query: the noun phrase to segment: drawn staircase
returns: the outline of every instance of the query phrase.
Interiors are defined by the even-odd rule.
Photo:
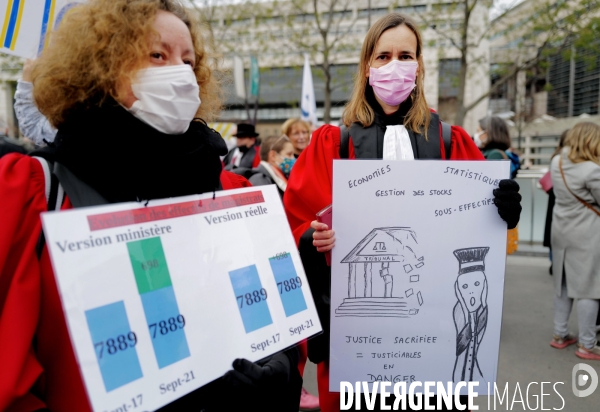
[[[337,317],[343,316],[360,317],[397,317],[408,318],[418,313],[418,309],[408,308],[406,299],[395,297],[387,297],[389,298],[379,297],[364,298],[345,298],[342,304],[335,311]]]

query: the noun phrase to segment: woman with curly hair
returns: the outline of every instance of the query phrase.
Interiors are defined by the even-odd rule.
[[[36,153],[46,161],[18,154],[6,155],[0,162],[0,358],[0,411],[89,411],[90,407],[68,333],[63,310],[47,250],[42,237],[40,214],[48,209],[44,165],[51,164],[67,195],[59,209],[129,201],[144,201],[249,186],[244,178],[222,171],[220,156],[228,153],[223,139],[203,122],[213,119],[221,108],[220,87],[212,72],[197,27],[178,0],[90,0],[69,11],[33,69],[34,99],[40,110],[58,130],[54,144]],[[297,411],[301,384],[297,367],[297,351],[293,349],[273,356],[257,363],[238,358],[226,375],[169,405],[164,410],[235,410],[258,407],[264,410]]]

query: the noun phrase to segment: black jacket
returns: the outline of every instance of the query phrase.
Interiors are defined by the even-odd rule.
[[[299,243],[299,251],[323,329],[323,334],[308,340],[308,357],[315,364],[329,359],[330,319],[330,291],[331,269],[327,264],[323,253],[318,253],[312,243],[313,229],[309,229],[301,237]],[[374,123],[366,128],[356,123],[349,128],[349,134],[356,158],[361,159],[383,159],[383,142],[386,126],[392,124],[402,124],[401,107],[399,111],[389,116],[384,115],[376,110]],[[428,139],[424,139],[409,129],[409,135],[415,159],[441,159],[440,134],[440,123],[438,114],[432,113],[429,128],[427,133]],[[348,158],[350,141],[342,136],[340,151],[340,158]]]
[[[259,146],[255,145],[250,147],[246,153],[242,153],[242,157],[240,161],[239,168],[245,168],[252,169],[254,161],[257,155],[257,151],[259,148]],[[225,166],[225,170],[233,171],[234,167],[232,163],[233,158],[233,154],[237,148],[237,147],[230,150],[223,160]]]
[[[192,122],[187,132],[175,138],[161,133],[139,120],[113,101],[108,101],[102,107],[85,110],[73,115],[59,130],[54,143],[32,154],[62,166],[56,169],[58,179],[75,207],[82,207],[128,201],[139,201],[212,192],[221,190],[220,179],[222,168],[220,156],[226,153],[226,146],[220,135],[210,129],[202,122]],[[261,388],[249,385],[234,387],[222,377],[160,409],[166,411],[221,411],[254,410],[290,412],[298,411],[302,382],[298,367],[298,350],[293,347],[272,356],[286,366],[287,378],[274,383],[270,382]],[[272,358],[267,358],[258,363],[264,364]]]
[[[251,174],[248,179],[253,186],[258,186],[276,184],[271,176],[264,166],[265,165],[260,164],[257,168],[251,170]],[[277,185],[278,192],[282,200],[283,200],[284,191]]]
[[[158,410],[162,412],[210,412],[249,411],[258,410],[266,412],[297,412],[299,408],[301,390],[303,381],[297,367],[299,356],[295,346],[274,356],[287,357],[290,365],[289,379],[286,385],[281,386],[281,390],[264,390],[254,387],[234,388],[222,378],[216,380]],[[270,357],[258,362],[260,364],[266,363]]]

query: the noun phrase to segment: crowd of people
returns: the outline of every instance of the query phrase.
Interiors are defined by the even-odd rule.
[[[217,117],[222,105],[221,85],[210,62],[195,19],[178,0],[91,0],[70,10],[39,59],[26,62],[14,100],[21,131],[37,145],[37,150],[14,150],[0,159],[0,332],[0,411],[82,411],[91,410],[71,343],[47,248],[43,242],[40,214],[48,209],[44,164],[59,174],[59,178],[79,182],[67,190],[59,210],[130,201],[138,202],[245,187],[274,184],[279,190],[313,295],[324,333],[306,342],[256,362],[238,358],[224,376],[161,409],[167,411],[195,410],[218,411],[243,410],[287,411],[308,410],[339,411],[339,393],[329,392],[330,269],[325,256],[336,244],[333,228],[317,220],[315,214],[332,203],[332,163],[334,159],[435,160],[511,160],[511,179],[503,179],[493,193],[498,212],[510,231],[517,226],[521,211],[519,185],[514,181],[519,165],[504,121],[495,117],[483,118],[474,140],[460,126],[451,126],[449,137],[444,138],[440,116],[429,108],[425,99],[423,41],[417,24],[407,16],[393,12],[376,21],[365,36],[353,90],[342,116],[342,126],[324,125],[317,129],[299,118],[287,119],[278,135],[261,138],[253,124],[238,123],[235,148],[228,151],[223,138],[206,124]],[[600,293],[600,255],[590,250],[600,242],[600,127],[583,123],[572,129],[551,165],[556,201],[552,231],[553,269],[556,283],[554,347],[562,348],[579,341],[578,357],[600,360],[595,331]],[[307,358],[317,364],[319,399],[302,389],[302,375]],[[567,333],[566,324],[574,298],[578,299],[580,334],[578,339]]]

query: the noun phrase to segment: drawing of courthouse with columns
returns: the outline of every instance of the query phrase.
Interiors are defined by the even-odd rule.
[[[421,292],[416,289],[420,278],[419,270],[425,265],[424,257],[419,255],[417,248],[416,232],[407,227],[384,227],[373,229],[340,263],[348,263],[348,296],[336,310],[336,316],[379,317],[400,317],[404,318],[416,315],[423,304],[423,298]]]

